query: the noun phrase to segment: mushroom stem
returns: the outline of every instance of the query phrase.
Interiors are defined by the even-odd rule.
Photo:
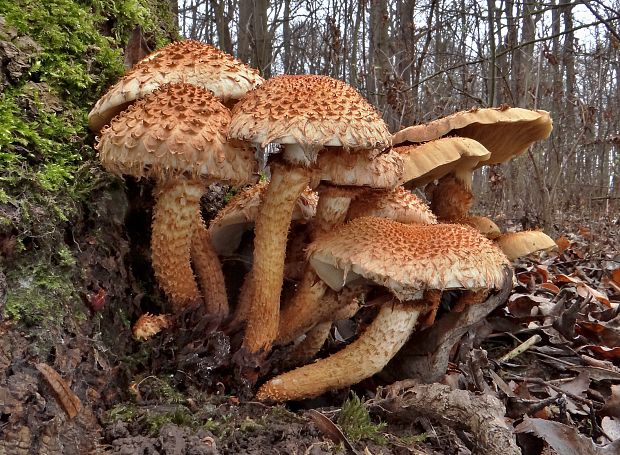
[[[178,312],[184,308],[201,303],[201,295],[191,266],[190,253],[192,239],[194,232],[200,225],[200,199],[204,191],[204,186],[196,182],[181,180],[177,180],[166,184],[159,184],[156,188],[157,200],[153,210],[151,249],[152,263],[157,281],[171,301],[174,311]]]
[[[352,195],[353,191],[330,187],[327,187],[320,190],[316,215],[314,221],[314,228],[311,235],[313,239],[322,233],[330,231],[331,229],[344,223],[352,200]]]
[[[400,303],[382,305],[374,320],[361,335],[358,339],[340,351],[327,358],[280,375],[270,380],[259,389],[255,397],[259,400],[287,401],[315,397],[329,390],[342,388],[359,382],[382,370],[407,340],[414,328],[421,310],[417,303],[410,302]]]
[[[353,293],[338,294],[328,289],[321,305],[321,308],[330,310],[329,315],[321,317],[321,320],[308,330],[305,336],[291,351],[288,355],[286,366],[294,367],[306,363],[317,354],[325,342],[329,335],[332,324],[337,321],[351,318],[356,314],[359,308],[359,303],[357,298],[352,298]],[[340,297],[351,300],[346,304],[342,304]],[[337,303],[338,309],[333,305]],[[326,300],[331,303],[325,304]]]
[[[302,280],[295,295],[282,312],[278,331],[277,344],[285,344],[292,341],[298,336],[311,328],[322,319],[322,314],[337,310],[338,307],[332,308],[325,305],[321,301],[328,286],[319,278],[310,265],[306,265]],[[322,233],[328,232],[335,227],[344,224],[352,198],[353,191],[328,186],[321,189],[313,229],[310,236],[314,239]]]
[[[326,284],[308,267],[298,290],[292,299],[281,312],[279,329],[276,344],[286,344],[294,340],[320,322],[327,321],[331,322],[340,319],[346,319],[354,315],[359,306],[356,297],[362,291],[357,287],[351,288],[347,287],[337,293],[328,288]]]
[[[273,163],[271,167],[272,175],[255,227],[254,254],[254,265],[251,277],[253,281],[253,297],[247,319],[247,327],[243,347],[251,353],[257,353],[262,350],[269,351],[276,337],[279,323],[280,295],[283,283],[283,275],[287,236],[294,206],[299,196],[309,183],[311,170],[302,167]]]
[[[430,206],[433,212],[441,220],[448,221],[461,219],[467,217],[469,210],[473,203],[473,194],[465,182],[451,174],[441,178],[436,185],[429,185],[427,188],[427,194],[431,202]]]
[[[279,326],[276,341],[277,344],[287,344],[316,324],[321,318],[317,313],[320,309],[320,303],[327,289],[327,285],[319,278],[309,266],[306,266],[302,280],[294,296],[283,309],[280,316]]]
[[[224,277],[220,261],[211,241],[209,233],[201,219],[201,224],[195,231],[192,241],[191,257],[205,302],[205,306],[208,314],[218,317],[222,319],[228,316],[229,309]]]
[[[287,357],[287,367],[296,366],[307,363],[311,359],[317,354],[325,342],[329,335],[332,325],[332,321],[324,321],[318,323],[307,332],[305,338],[294,347]]]
[[[233,326],[244,325],[249,313],[253,294],[253,290],[252,269],[246,275],[243,283],[241,287],[232,323]]]

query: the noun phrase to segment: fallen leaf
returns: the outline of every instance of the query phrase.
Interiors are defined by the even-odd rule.
[[[573,426],[566,425],[553,421],[535,418],[530,418],[526,416],[523,421],[516,427],[515,432],[520,433],[532,433],[544,440],[558,453],[564,455],[616,455],[620,447],[620,440],[606,446],[596,446],[592,440],[578,433],[577,429]]]
[[[565,251],[566,249],[570,247],[571,243],[571,242],[566,236],[562,235],[555,241],[558,247],[559,252],[561,253]]]
[[[576,332],[594,341],[598,344],[602,344],[610,348],[614,348],[620,346],[620,330],[614,327],[607,326],[606,323],[583,321],[578,321],[576,327]]]
[[[616,419],[612,417],[604,417],[601,422],[601,426],[607,436],[608,436],[613,440],[620,440],[620,420]]]
[[[582,282],[577,284],[576,288],[577,292],[581,297],[586,298],[589,296],[591,296],[601,303],[609,307],[611,307],[609,299],[606,294],[605,294],[592,288],[583,282]]]
[[[620,385],[611,385],[611,395],[607,400],[604,406],[601,410],[601,414],[604,415],[614,417],[620,419]]]
[[[590,228],[586,227],[579,227],[578,230],[579,235],[586,237],[590,236],[591,232]]]
[[[560,292],[560,288],[554,284],[549,282],[546,282],[539,285],[539,288],[544,289],[551,292],[555,294],[557,294]]]
[[[70,388],[66,381],[50,366],[44,363],[38,363],[35,366],[42,375],[52,390],[57,400],[63,409],[71,419],[75,417],[81,411],[82,405],[81,401]]]
[[[618,286],[620,286],[620,268],[617,268],[611,271],[611,278],[614,283]]]
[[[310,409],[305,414],[325,436],[327,436],[333,443],[338,444],[343,443],[348,450],[357,455],[357,453],[350,442],[345,436],[339,427],[327,417],[323,414],[316,410]]]
[[[604,346],[596,345],[585,345],[580,348],[580,350],[588,349],[595,354],[600,357],[607,360],[620,360],[620,347],[609,348]]]

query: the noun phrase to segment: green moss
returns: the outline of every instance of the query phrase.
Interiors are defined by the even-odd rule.
[[[16,239],[17,243],[12,255],[2,263],[9,285],[5,315],[28,325],[56,324],[68,311],[74,315],[84,309],[76,286],[81,277],[72,250],[74,243],[65,244],[67,232],[78,224],[93,189],[109,181],[96,162],[92,136],[87,127],[87,114],[97,98],[124,71],[122,49],[131,30],[139,25],[149,41],[162,45],[175,34],[167,0],[0,0],[1,28],[0,39],[11,42],[19,51],[19,74],[10,76],[12,85],[0,88],[0,238]],[[111,29],[113,37],[103,32]]]
[[[385,444],[387,441],[385,437],[381,432],[387,425],[384,423],[376,424],[372,422],[370,415],[363,403],[356,394],[351,393],[350,397],[344,402],[338,419],[338,423],[347,437],[354,442],[359,441],[363,439],[367,439],[379,444]]]
[[[74,259],[68,250],[61,249],[56,263],[48,262],[46,257],[37,259],[35,254],[25,255],[17,266],[10,269],[6,275],[8,287],[5,314],[12,319],[17,320],[28,326],[51,324],[59,326],[69,312],[72,302],[79,299],[73,283],[72,267],[67,266],[67,263],[74,263]],[[83,319],[84,315],[77,314],[75,307],[71,311],[74,320]]]

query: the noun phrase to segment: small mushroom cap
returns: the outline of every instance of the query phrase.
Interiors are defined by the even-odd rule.
[[[386,218],[406,224],[437,224],[437,219],[430,209],[427,204],[414,194],[402,187],[397,187],[395,190],[387,191],[376,190],[366,191],[352,202],[349,208],[348,215],[349,220],[366,216],[370,216],[382,218]]]
[[[547,251],[557,247],[556,242],[542,231],[524,231],[518,232],[507,233],[499,236],[495,241],[510,260],[514,260],[521,257],[540,251]]]
[[[230,111],[225,107],[207,90],[188,84],[171,84],[163,86],[135,103],[131,107],[114,118],[110,125],[104,128],[96,146],[104,166],[113,173],[162,179],[179,176],[203,177],[207,179],[228,181],[232,184],[244,184],[254,179],[257,165],[253,151],[248,147],[233,147],[226,137],[230,120]]]
[[[249,92],[233,109],[233,119],[229,135],[234,138],[266,146],[268,143],[291,144],[299,144],[310,160],[314,163],[316,153],[325,146],[340,146],[346,149],[383,149],[391,145],[391,136],[386,125],[374,107],[367,102],[356,90],[344,82],[326,76],[312,75],[282,75],[268,80],[257,88]]]
[[[264,181],[241,191],[232,198],[224,208],[220,210],[209,226],[209,232],[212,244],[218,255],[231,255],[239,246],[243,233],[253,227],[258,215],[267,187],[268,182]],[[292,213],[292,220],[306,222],[315,216],[318,199],[317,193],[307,188],[299,197]]]
[[[504,162],[524,152],[532,143],[546,138],[550,135],[552,128],[552,121],[548,112],[540,110],[531,110],[519,108],[501,108],[473,109],[469,111],[461,111],[425,124],[407,127],[396,133],[393,138],[393,144],[418,143],[431,141],[447,135],[472,138],[484,145],[491,153],[491,157],[486,161],[480,162],[477,167],[487,164],[495,164]]]
[[[503,280],[502,268],[509,264],[507,258],[493,243],[469,226],[445,224],[429,225],[406,225],[392,220],[372,217],[361,217],[319,238],[307,248],[310,263],[319,277],[335,291],[361,277],[388,288],[400,300],[413,300],[419,298],[424,290],[464,289],[475,290],[501,287]]]
[[[487,238],[492,240],[495,239],[501,235],[501,232],[497,224],[490,219],[486,217],[480,216],[469,216],[456,221],[454,222],[468,225],[473,227],[479,231],[483,235]]]
[[[376,150],[363,151],[355,153],[350,153],[337,148],[322,150],[318,158],[316,167],[320,169],[320,180],[334,184],[335,185],[392,189],[398,185],[403,172],[403,157],[391,149],[384,153],[380,153]]]
[[[233,99],[239,99],[249,90],[261,84],[263,80],[255,69],[214,47],[197,41],[186,40],[170,44],[148,55],[140,61],[97,102],[89,114],[89,125],[92,130],[97,132],[130,103],[145,96],[166,83],[187,83],[201,87],[211,91],[223,102]]]
[[[141,315],[132,328],[133,336],[138,340],[145,341],[167,328],[171,327],[174,318],[171,315],[167,314],[154,315],[150,313],[145,313]]]
[[[401,184],[407,183],[407,187],[421,187],[452,172],[469,187],[471,180],[471,172],[482,162],[486,162],[491,155],[485,146],[475,140],[461,137],[449,137],[435,140],[426,143],[394,147],[394,151],[402,156],[404,162]]]

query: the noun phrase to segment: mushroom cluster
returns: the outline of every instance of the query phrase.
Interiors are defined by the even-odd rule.
[[[505,272],[514,258],[556,245],[542,231],[502,234],[493,220],[468,213],[475,199],[471,189],[472,171],[484,165],[504,162],[524,152],[533,142],[546,138],[552,129],[549,113],[515,108],[481,109],[458,113],[427,124],[408,127],[392,136],[380,115],[355,89],[340,80],[318,75],[277,76],[264,81],[255,70],[212,46],[185,40],[163,48],[144,58],[101,98],[90,113],[89,126],[99,134],[97,148],[102,163],[110,172],[155,180],[156,203],[153,212],[151,255],[155,278],[167,296],[173,314],[141,317],[133,331],[142,340],[170,326],[174,314],[199,304],[231,330],[244,329],[243,343],[236,358],[246,380],[258,381],[261,367],[274,346],[286,353],[286,366],[302,366],[263,382],[257,393],[257,399],[280,401],[307,398],[356,383],[382,370],[401,348],[417,326],[430,326],[438,316],[442,295],[457,296],[452,310],[482,302],[490,292],[511,285]],[[330,356],[311,363],[327,339],[334,321],[354,317],[363,305],[366,316],[374,316],[353,342]],[[249,241],[254,246],[247,272],[235,302],[229,299],[219,258],[234,255]],[[201,215],[200,199],[209,184],[218,181],[242,188],[206,227]],[[274,143],[268,163],[270,179],[257,184],[258,166],[254,150]],[[425,187],[430,206],[410,190]]]

